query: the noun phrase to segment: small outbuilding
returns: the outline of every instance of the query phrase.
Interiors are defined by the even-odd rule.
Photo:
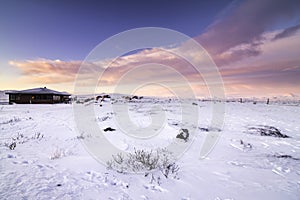
[[[47,104],[62,103],[66,103],[70,102],[70,94],[65,92],[61,92],[49,89],[45,87],[41,88],[36,88],[24,90],[7,92],[5,93],[9,95],[9,102],[10,104],[14,103],[25,104]]]

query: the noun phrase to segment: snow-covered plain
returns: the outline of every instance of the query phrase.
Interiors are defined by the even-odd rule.
[[[199,109],[199,125],[192,145],[176,163],[180,168],[176,178],[171,177],[167,178],[156,172],[154,178],[143,174],[123,174],[108,169],[93,158],[86,150],[82,142],[86,137],[77,134],[72,104],[42,105],[1,105],[0,110],[0,160],[1,164],[0,189],[0,199],[296,199],[300,198],[300,106],[288,105],[267,105],[263,103],[254,104],[250,102],[243,103],[233,102],[226,103],[226,110],[224,126],[221,131],[221,137],[212,152],[204,159],[199,159],[199,150],[209,130],[213,101],[188,100],[184,102],[194,106],[195,110]],[[101,129],[109,127],[117,130],[105,132],[105,136],[117,147],[123,150],[130,151],[135,147],[156,148],[166,145],[175,138],[180,128],[189,128],[188,124],[182,125],[178,117],[181,113],[179,100],[173,99],[145,98],[129,102],[121,97],[115,104],[128,103],[130,116],[132,120],[141,125],[149,124],[149,116],[150,108],[155,104],[161,105],[167,113],[166,130],[154,137],[152,142],[134,140],[126,136],[119,130],[114,118],[117,113],[111,111],[111,99],[106,99],[101,106],[93,101],[86,102],[81,106],[95,106],[95,120]],[[285,138],[250,134],[248,127],[273,126],[289,137]],[[16,141],[16,148],[8,146]]]

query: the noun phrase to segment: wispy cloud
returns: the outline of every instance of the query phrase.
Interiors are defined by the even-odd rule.
[[[297,32],[300,28],[300,24],[298,24],[298,25],[290,27],[287,28],[282,31],[276,35],[273,39],[274,40],[280,39],[291,36]]]
[[[53,75],[58,74],[63,74],[67,75],[74,76],[77,72],[81,63],[81,61],[64,61],[56,60],[42,59],[39,59],[35,60],[15,61],[9,61],[9,64],[18,68],[22,71],[22,74],[27,75],[33,75],[48,76],[49,74]]]
[[[58,60],[40,59],[35,60],[15,61],[9,61],[9,64],[18,68],[24,76],[35,82],[43,81],[41,82],[45,83],[56,83],[73,82],[76,75],[83,61],[64,61]],[[83,73],[87,75],[87,76],[93,74],[93,71],[97,71],[101,67],[99,63],[84,62],[84,64],[89,66],[90,71],[80,71]]]
[[[246,57],[259,55],[260,51],[260,46],[264,41],[263,33],[267,31],[273,26],[278,24],[279,21],[289,21],[299,17],[299,13],[300,5],[298,1],[288,0],[290,1],[270,0],[261,1],[259,0],[249,0],[237,4],[231,7],[228,14],[224,17],[215,21],[203,34],[196,38],[209,52],[214,57],[216,62],[220,65],[226,64]],[[288,36],[287,33],[291,33],[297,28],[293,28],[280,35]],[[235,51],[231,50],[242,45],[246,47],[246,48],[235,49]]]

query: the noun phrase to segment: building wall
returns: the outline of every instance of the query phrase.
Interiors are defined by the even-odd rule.
[[[69,102],[69,96],[65,96],[48,94],[9,94],[9,103],[28,104],[49,104],[58,103]]]
[[[9,95],[5,94],[6,91],[0,91],[0,105],[4,104],[8,104],[9,102]]]
[[[53,100],[53,95],[48,95],[42,96],[44,95],[24,94],[10,94],[9,97],[10,95],[9,99],[10,103],[28,104],[32,103],[33,104],[49,104],[54,103]]]

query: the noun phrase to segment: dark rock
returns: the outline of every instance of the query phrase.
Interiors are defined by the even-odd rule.
[[[221,129],[217,128],[210,127],[210,128],[199,127],[199,130],[205,132],[211,132],[212,131],[217,132],[221,132]]]
[[[111,98],[111,96],[107,94],[103,95],[104,96],[101,95],[97,96],[96,98],[97,102],[100,98],[101,101],[104,101],[105,98]]]
[[[105,98],[111,98],[111,96],[107,94],[103,96],[103,100]]]
[[[201,130],[199,131],[208,132],[209,132],[209,129],[207,128],[200,128],[202,127],[198,128]]]
[[[109,127],[108,127],[104,129],[104,132],[111,131],[115,131],[116,129]]]
[[[100,95],[96,97],[97,102],[99,99],[102,99],[102,96]]]
[[[179,133],[176,137],[176,138],[181,139],[183,139],[186,143],[189,137],[189,133],[188,129],[181,129],[180,128]]]
[[[245,149],[252,149],[252,145],[249,143],[244,142],[243,140],[240,140],[240,144],[243,145],[244,150]]]
[[[128,96],[125,96],[124,99],[130,101],[132,100],[132,98]]]
[[[300,160],[299,158],[296,158],[290,155],[288,155],[282,154],[284,155],[274,155],[274,157],[279,158],[283,158],[296,160]]]
[[[16,142],[12,142],[9,146],[9,148],[10,150],[14,150],[16,147]]]

